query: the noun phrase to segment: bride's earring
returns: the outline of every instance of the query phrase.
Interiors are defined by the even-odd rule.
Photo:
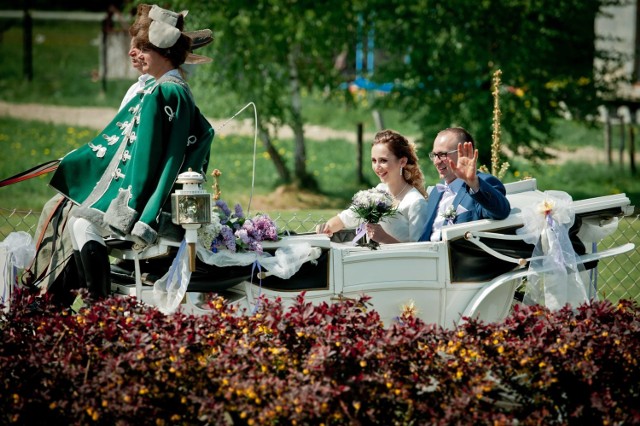
[[[403,176],[403,167],[401,167],[400,170],[400,176]]]

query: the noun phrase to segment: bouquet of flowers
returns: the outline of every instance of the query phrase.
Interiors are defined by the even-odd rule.
[[[361,219],[366,223],[378,223],[384,218],[394,216],[398,210],[394,204],[394,199],[389,192],[376,188],[358,191],[353,197],[350,209],[355,212],[356,216]],[[354,242],[360,239],[365,233],[363,224],[358,229]],[[376,249],[380,244],[372,240],[365,244],[371,249]]]
[[[268,240],[277,241],[279,237],[275,223],[266,214],[259,214],[252,218],[245,218],[241,205],[237,203],[232,212],[225,201],[217,200],[212,209],[211,223],[198,229],[198,238],[204,247],[208,248],[214,252],[223,247],[233,252],[244,251],[254,251],[258,253],[263,253],[262,241]]]

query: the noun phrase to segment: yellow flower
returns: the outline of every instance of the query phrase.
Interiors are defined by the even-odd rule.
[[[538,204],[537,208],[537,212],[544,215],[545,216],[552,213],[552,212],[555,207],[555,201],[550,199],[546,199],[539,204]]]
[[[413,317],[417,315],[418,311],[417,307],[415,306],[415,302],[412,300],[408,300],[410,301],[406,304],[402,306],[402,316],[411,316]]]

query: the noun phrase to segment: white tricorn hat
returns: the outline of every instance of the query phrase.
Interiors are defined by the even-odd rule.
[[[149,42],[155,46],[164,49],[172,47],[178,40],[182,33],[181,29],[177,27],[178,22],[181,15],[175,12],[161,8],[154,4],[149,11],[149,17],[152,21],[149,27]]]
[[[180,15],[184,18],[188,13],[188,9],[178,13],[158,7],[157,5],[153,5],[149,11],[148,16],[151,20],[149,27],[149,42],[159,48],[170,48],[176,43],[182,34],[188,37],[191,41],[191,48],[185,60],[185,64],[203,64],[212,62],[212,58],[202,55],[194,54],[193,50],[210,44],[213,40],[212,31],[208,29],[182,32],[178,25]]]

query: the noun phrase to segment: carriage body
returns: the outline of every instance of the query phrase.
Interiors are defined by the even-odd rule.
[[[305,299],[314,303],[331,303],[346,298],[356,298],[364,294],[370,297],[371,307],[379,313],[385,324],[389,324],[409,308],[424,321],[451,328],[470,315],[490,322],[505,318],[514,302],[514,294],[522,279],[529,274],[526,259],[531,256],[533,246],[517,238],[515,231],[523,226],[522,210],[543,201],[546,195],[537,189],[535,179],[505,185],[513,211],[505,220],[482,220],[444,227],[441,242],[423,242],[382,245],[377,250],[356,246],[347,238],[310,234],[288,236],[277,242],[263,244],[268,252],[292,244],[307,244],[316,249],[318,254],[312,262],[305,263],[296,274],[287,279],[282,279],[251,267],[207,268],[192,277],[181,307],[186,312],[201,314],[211,313],[202,295],[211,292],[221,295],[249,314],[262,297],[282,299],[285,306],[293,301],[301,292],[305,292]],[[618,218],[631,212],[629,200],[623,193],[573,202],[576,222],[570,232],[574,249],[585,266],[584,279],[587,283],[597,269],[597,259],[632,251],[632,243],[597,253],[597,243],[617,229]],[[125,284],[114,282],[113,289],[116,293],[135,294],[146,303],[154,304],[153,289],[142,284],[140,262],[147,263],[164,252],[163,243],[137,254],[138,273],[134,283]],[[133,258],[129,251],[114,249],[111,254],[122,259]]]

